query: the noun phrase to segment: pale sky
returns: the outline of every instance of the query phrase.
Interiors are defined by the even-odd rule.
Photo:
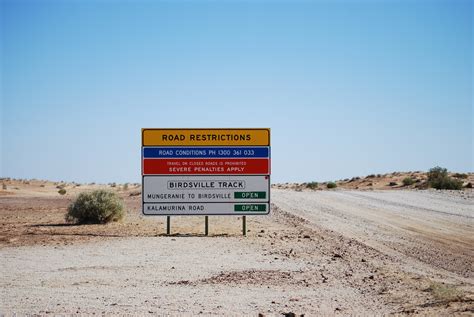
[[[272,182],[321,181],[392,171],[425,170],[437,165],[459,172],[473,172],[473,1],[120,1],[2,1],[1,5],[1,120],[0,175],[6,177],[92,182],[137,182],[141,181],[140,158],[141,128],[231,128],[259,127],[272,129]]]

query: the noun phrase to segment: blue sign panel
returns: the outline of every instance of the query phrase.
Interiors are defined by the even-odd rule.
[[[143,147],[143,157],[146,158],[269,158],[269,147]]]

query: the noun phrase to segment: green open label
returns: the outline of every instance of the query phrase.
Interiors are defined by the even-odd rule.
[[[265,212],[267,209],[267,205],[265,204],[238,204],[234,205],[234,211],[237,212]]]
[[[234,192],[234,198],[237,199],[265,199],[266,197],[266,192],[262,191],[258,191],[254,192]]]

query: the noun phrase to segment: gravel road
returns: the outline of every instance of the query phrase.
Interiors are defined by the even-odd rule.
[[[317,225],[355,239],[384,253],[391,255],[402,255],[414,258],[432,267],[445,270],[469,278],[473,279],[474,247],[474,201],[472,193],[422,191],[345,191],[297,192],[274,190],[272,196],[276,205]]]
[[[66,245],[58,243],[57,235],[67,233],[65,227],[55,233],[54,244],[48,244],[46,238],[40,240],[43,245],[6,246],[0,247],[0,313],[40,314],[107,313],[236,315],[249,314],[276,315],[290,313],[312,315],[379,315],[393,313],[439,315],[474,314],[473,245],[473,194],[424,191],[313,191],[303,192],[272,190],[273,210],[270,216],[248,217],[249,236],[243,237],[234,232],[228,235],[217,234],[206,237],[195,234],[187,235],[191,218],[177,218],[173,223],[175,236],[118,237],[100,236],[100,231],[90,240],[85,240],[77,227],[71,228]],[[211,232],[222,232],[227,228],[238,225],[234,217],[210,217]],[[441,295],[433,291],[433,285],[442,285],[447,291]],[[82,237],[76,242],[70,238],[76,235]],[[124,224],[125,229],[133,224]],[[134,227],[140,228],[141,222]]]

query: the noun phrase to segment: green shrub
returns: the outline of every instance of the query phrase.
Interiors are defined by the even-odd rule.
[[[66,193],[66,189],[62,188],[57,192],[61,195],[65,195]]]
[[[328,182],[326,186],[328,189],[332,189],[337,187],[337,184],[334,182]]]
[[[105,190],[96,190],[91,192],[81,193],[73,203],[69,207],[66,216],[66,222],[85,223],[98,223],[102,224],[122,219],[124,215],[124,209],[123,204],[120,198],[116,193]]]
[[[429,170],[428,175],[428,183],[430,187],[437,189],[445,189],[458,190],[462,189],[462,181],[452,178],[448,176],[448,172],[446,168],[434,167]]]
[[[307,188],[314,189],[318,188],[318,184],[319,186],[318,182],[309,182],[311,183],[307,183],[306,186]]]
[[[404,186],[409,186],[414,184],[415,182],[415,180],[414,179],[410,177],[407,177],[402,180]]]

